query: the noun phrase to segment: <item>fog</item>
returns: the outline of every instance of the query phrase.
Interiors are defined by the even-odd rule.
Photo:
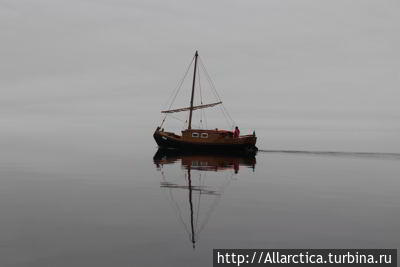
[[[25,131],[29,123],[45,128],[49,122],[63,124],[72,118],[86,118],[90,123],[92,116],[128,116],[127,123],[152,129],[159,123],[159,112],[179,80],[195,50],[198,49],[206,64],[227,107],[239,125],[254,129],[253,123],[267,125],[273,129],[322,129],[327,130],[399,132],[400,41],[399,1],[393,1],[155,1],[2,1],[0,5],[1,48],[0,79],[0,116],[2,128],[12,136],[17,131]],[[398,139],[390,139],[391,144],[383,144],[382,150],[400,150]]]

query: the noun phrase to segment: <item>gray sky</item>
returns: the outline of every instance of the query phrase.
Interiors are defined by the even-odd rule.
[[[317,0],[229,1],[160,1],[96,0],[84,1],[40,0],[30,1],[0,0],[0,117],[4,126],[14,120],[25,121],[36,116],[57,116],[61,119],[95,114],[106,115],[112,112],[119,114],[142,114],[134,118],[138,126],[153,127],[161,108],[181,77],[195,50],[199,49],[225,103],[235,119],[244,126],[249,116],[261,123],[267,117],[266,124],[287,119],[286,125],[301,125],[304,118],[326,121],[332,120],[344,122],[350,118],[363,123],[362,128],[372,124],[395,131],[399,131],[400,110],[399,106],[400,64],[400,2],[396,0],[324,1]],[[152,123],[141,122],[145,113],[145,120]]]

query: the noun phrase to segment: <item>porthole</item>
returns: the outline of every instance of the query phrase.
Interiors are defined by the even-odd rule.
[[[208,138],[208,133],[201,133],[200,137],[203,138]]]
[[[199,137],[199,133],[192,133],[192,137],[197,138]]]

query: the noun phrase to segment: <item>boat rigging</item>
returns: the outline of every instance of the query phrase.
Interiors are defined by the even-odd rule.
[[[220,105],[225,118],[233,123],[232,128],[235,124],[233,120],[227,111],[222,102],[217,91],[203,64],[197,64],[200,62],[197,50],[184,76],[176,90],[168,109],[160,112],[166,115],[160,125],[154,132],[153,137],[160,148],[164,148],[185,150],[228,151],[234,152],[257,153],[256,142],[257,138],[254,131],[249,135],[234,135],[232,131],[226,130],[192,128],[193,111],[198,110],[202,110]],[[211,86],[214,90],[214,94],[217,99],[217,102],[205,104],[201,101],[201,105],[194,105],[195,92],[196,88],[196,75],[200,76],[198,65],[202,67]],[[192,86],[191,90],[190,103],[189,107],[170,109],[178,94],[189,69],[194,61]],[[181,135],[166,131],[162,127],[168,115],[179,112],[184,112],[189,110],[189,115],[187,128],[182,131]],[[200,97],[201,95],[201,86],[200,89]]]

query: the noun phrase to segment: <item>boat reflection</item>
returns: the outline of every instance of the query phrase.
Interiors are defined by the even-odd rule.
[[[239,155],[224,153],[220,153],[194,152],[174,150],[163,149],[159,149],[156,153],[153,158],[154,162],[158,168],[162,167],[165,164],[172,164],[180,161],[183,168],[188,169],[204,171],[211,171],[234,170],[235,174],[239,172],[240,166],[243,166],[254,169],[255,171],[256,159],[254,155]]]
[[[167,190],[168,198],[172,206],[176,212],[179,220],[184,227],[194,248],[199,235],[206,225],[209,220],[211,215],[220,201],[225,190],[234,179],[234,175],[239,173],[241,167],[249,168],[255,171],[256,160],[255,156],[233,155],[218,153],[198,153],[159,149],[156,153],[153,158],[154,163],[161,174],[162,179],[160,183],[160,187]],[[200,204],[207,207],[204,209],[200,209]],[[180,165],[180,169],[175,167]]]

